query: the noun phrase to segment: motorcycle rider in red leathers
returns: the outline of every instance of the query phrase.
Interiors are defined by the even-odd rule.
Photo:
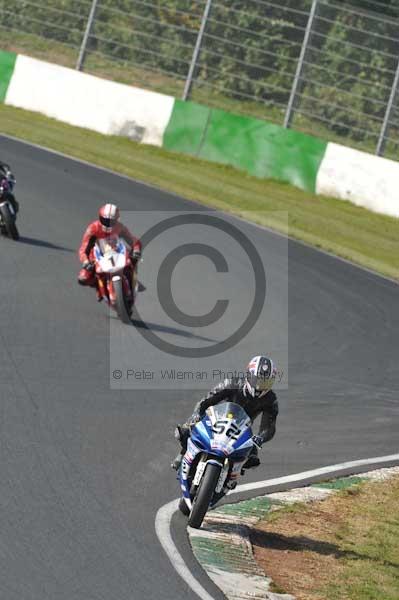
[[[137,263],[141,256],[142,249],[140,240],[134,237],[128,229],[123,224],[119,222],[119,210],[117,206],[113,204],[106,204],[99,209],[99,215],[98,219],[89,224],[83,236],[79,251],[79,257],[82,267],[78,276],[78,284],[86,286],[97,287],[97,281],[93,266],[93,260],[94,258],[93,249],[96,242],[98,240],[116,237],[122,237],[131,248],[131,254],[133,261],[135,273]],[[102,297],[98,289],[97,290],[97,297],[100,302]]]

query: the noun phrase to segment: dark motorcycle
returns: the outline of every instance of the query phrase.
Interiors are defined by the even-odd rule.
[[[18,209],[18,204],[12,193],[9,181],[5,178],[0,181],[0,230],[2,234],[7,235],[14,240],[19,240],[19,233],[16,224],[16,217]]]

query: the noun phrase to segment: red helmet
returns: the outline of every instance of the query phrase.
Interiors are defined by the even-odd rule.
[[[119,219],[120,213],[119,215],[119,210],[117,206],[113,204],[106,204],[100,208],[99,213],[99,219],[104,231],[111,234],[113,228]]]

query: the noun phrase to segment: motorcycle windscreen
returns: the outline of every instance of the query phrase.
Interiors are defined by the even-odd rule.
[[[229,402],[225,402],[208,408],[206,412],[207,415],[203,427],[207,427],[207,432],[210,436],[210,442],[211,452],[225,456],[230,456],[238,459],[237,452],[245,458],[252,446],[252,441],[251,420],[243,408],[235,403]]]
[[[235,421],[236,425],[240,428],[250,425],[250,419],[248,415],[243,408],[239,405],[235,403],[231,402],[224,402],[211,407],[213,413],[216,421],[223,420]]]
[[[98,240],[97,243],[98,246],[102,255],[105,256],[111,253],[123,253],[125,250],[125,245],[122,239],[118,236],[110,236],[103,239]]]
[[[121,270],[126,266],[126,247],[123,241],[118,237],[112,237],[108,238],[102,239],[96,243],[95,256],[100,268],[103,273],[116,273]]]

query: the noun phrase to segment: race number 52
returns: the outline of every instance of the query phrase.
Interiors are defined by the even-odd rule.
[[[213,433],[220,435],[224,434],[228,438],[237,440],[242,430],[236,425],[225,419],[220,420],[216,421],[212,428]]]

